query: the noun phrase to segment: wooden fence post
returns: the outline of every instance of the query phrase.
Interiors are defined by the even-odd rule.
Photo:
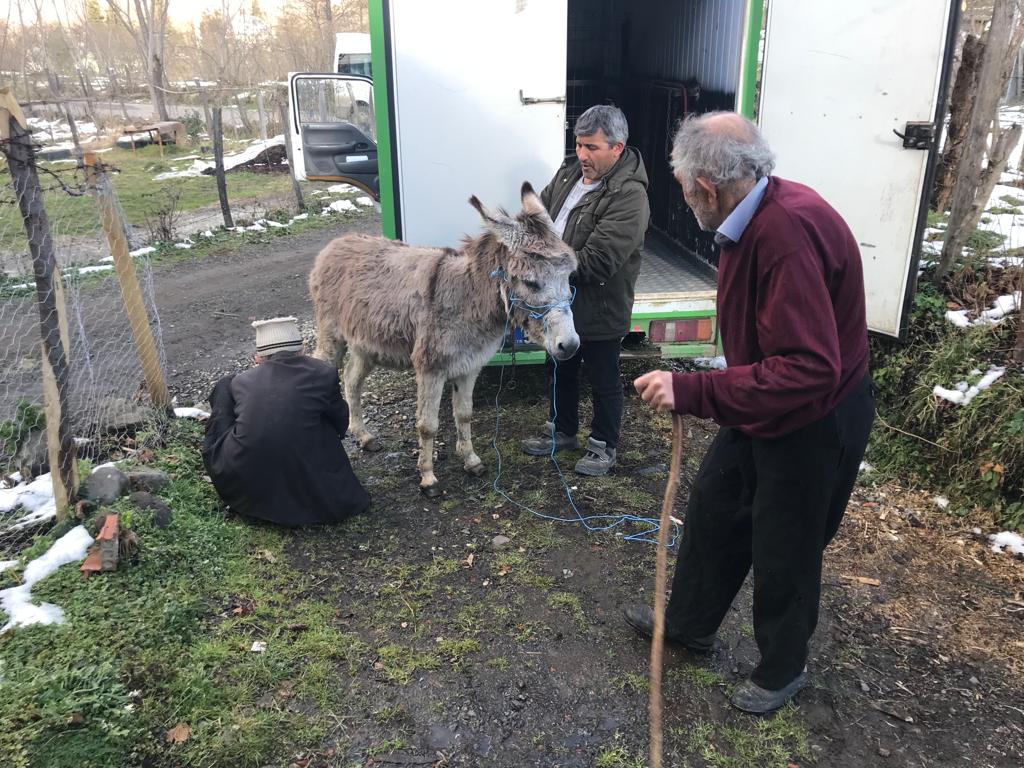
[[[288,105],[285,103],[280,103],[279,108],[282,124],[282,129],[285,140],[286,154],[289,165],[289,172],[291,179],[299,213],[305,210],[303,195],[300,184],[294,174],[294,169],[295,157],[292,146],[291,129],[288,110]]]
[[[214,107],[213,112],[213,138],[215,161],[215,171],[218,193],[225,226],[228,230],[234,227],[228,200],[223,159],[222,107]]]
[[[121,290],[124,304],[140,361],[148,391],[155,407],[166,412],[171,402],[147,312],[133,261],[130,253],[128,239],[117,206],[113,189],[94,152],[87,152],[85,156],[86,175],[100,214],[102,225],[107,238]]]
[[[0,115],[9,138],[7,158],[20,211],[22,215],[33,265],[42,344],[42,366],[48,449],[58,522],[66,519],[76,496],[78,483],[75,446],[72,436],[67,402],[70,382],[67,354],[67,329],[63,303],[63,292],[47,215],[43,203],[43,193],[35,167],[35,153],[30,134],[22,123],[20,109],[10,95],[4,95],[9,107],[0,109]]]

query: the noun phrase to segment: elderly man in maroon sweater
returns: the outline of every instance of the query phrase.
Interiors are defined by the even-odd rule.
[[[718,318],[727,369],[696,373],[651,372],[634,381],[642,398],[657,409],[712,419],[721,425],[692,486],[665,625],[666,638],[699,653],[710,650],[715,634],[749,571],[753,568],[753,624],[761,659],[747,681],[738,686],[731,700],[739,709],[760,714],[780,707],[807,683],[808,644],[818,619],[823,551],[839,528],[863,455],[874,416],[861,259],[855,239],[839,214],[811,188],[770,175],[775,160],[755,125],[735,113],[713,113],[685,121],[674,139],[672,169],[702,229],[714,232],[721,247],[717,296]],[[653,612],[646,606],[629,606],[625,619],[644,635],[653,632]]]

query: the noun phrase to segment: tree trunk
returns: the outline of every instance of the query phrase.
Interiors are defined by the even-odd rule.
[[[233,98],[234,103],[239,117],[238,121],[241,125],[244,133],[247,137],[251,137],[253,134],[253,128],[246,109],[241,102],[237,94]]]
[[[1024,309],[1018,315],[1018,329],[1015,346],[1012,357],[1013,361],[1020,366],[1024,366]]]
[[[119,102],[121,109],[123,119],[126,124],[130,122],[125,103],[123,92],[118,83],[116,75],[112,67],[108,67],[108,77],[110,78],[112,94]]]
[[[1005,169],[1010,153],[1021,137],[1024,125],[1017,123],[1003,130],[996,127],[993,135],[992,146],[988,154],[988,164],[981,173],[978,189],[973,203],[962,227],[969,234],[976,230],[1002,173]]]
[[[170,119],[168,113],[165,94],[163,88],[164,82],[163,69],[162,64],[158,56],[154,55],[151,59],[150,76],[150,91],[153,102],[153,106],[158,115],[158,119],[162,121],[166,121]]]
[[[950,215],[943,249],[934,277],[937,282],[946,277],[974,229],[968,226],[981,178],[987,138],[1006,84],[1001,78],[1016,11],[1016,0],[995,0],[992,19],[980,66],[978,89],[975,98],[970,121],[965,137],[960,170],[954,186],[950,204]]]
[[[215,162],[215,173],[218,192],[225,227],[230,229],[234,226],[229,204],[226,186],[225,171],[223,161],[223,146],[222,111],[220,107],[215,107],[212,114],[213,122],[213,139]]]
[[[942,212],[947,211],[953,187],[958,173],[967,123],[970,117],[978,80],[980,59],[985,45],[976,35],[968,35],[962,47],[961,61],[950,98],[950,116],[943,153],[936,173],[935,196],[933,201],[935,210]]]

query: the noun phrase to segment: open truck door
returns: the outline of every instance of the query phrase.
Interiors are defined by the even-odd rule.
[[[777,174],[813,187],[846,219],[859,244],[864,264],[868,327],[876,333],[903,338],[916,283],[919,249],[926,218],[949,68],[947,58],[953,54],[959,0],[871,0],[867,2],[834,3],[817,0],[772,0],[768,4],[759,116],[762,131],[777,156]]]
[[[380,199],[376,121],[373,86],[370,78],[336,74],[293,73],[289,77],[289,127],[294,161],[292,172],[296,180],[332,181],[350,184],[366,192],[376,200]]]
[[[414,0],[376,0],[370,4],[375,84],[380,115],[388,114],[386,137],[380,136],[382,151],[387,140],[392,167],[382,170],[381,216],[384,234],[420,245],[454,247],[464,234],[480,231],[479,217],[466,200],[475,194],[489,206],[519,210],[522,181],[529,180],[538,190],[547,184],[564,157],[567,27],[567,0],[536,2],[482,2],[478,0],[445,0],[441,5]]]

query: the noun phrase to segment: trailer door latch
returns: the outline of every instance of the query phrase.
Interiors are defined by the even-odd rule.
[[[901,133],[893,129],[893,133],[903,141],[903,147],[908,149],[927,150],[931,149],[935,138],[935,127],[933,122],[927,121],[919,122],[907,122],[904,133]]]
[[[530,97],[524,96],[523,90],[520,89],[519,94],[520,100],[523,105],[530,105],[548,103],[554,103],[563,104],[567,101],[564,96],[545,98]]]

